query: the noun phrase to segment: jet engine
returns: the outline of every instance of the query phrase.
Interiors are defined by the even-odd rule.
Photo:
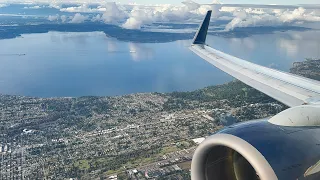
[[[299,179],[314,180],[320,180],[320,143],[318,140],[320,136],[320,130],[316,127],[286,127],[273,124],[266,120],[252,121],[228,127],[207,138],[197,148],[193,157],[191,168],[191,174],[192,180],[284,180],[295,180]]]

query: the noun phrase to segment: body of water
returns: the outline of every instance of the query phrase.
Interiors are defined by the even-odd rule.
[[[121,95],[142,92],[157,92],[190,91],[212,85],[221,84],[229,81],[233,78],[212,66],[191,52],[188,48],[192,40],[177,41],[168,43],[140,43],[122,42],[108,37],[101,32],[70,33],[66,32],[51,32],[39,34],[26,34],[19,38],[0,40],[0,93],[5,94],[44,97],[73,97],[94,95],[103,96]],[[208,44],[215,48],[238,57],[263,65],[286,71],[290,68],[293,62],[301,61],[308,57],[319,57],[320,44],[318,31],[292,32],[288,31],[264,35],[257,35],[245,38],[225,38],[213,36],[208,36]]]

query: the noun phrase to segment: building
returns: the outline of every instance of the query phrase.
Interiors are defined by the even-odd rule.
[[[134,173],[135,174],[139,173],[138,172],[138,170],[135,169],[131,171]]]
[[[118,178],[118,176],[116,175],[112,175],[114,176],[110,176],[109,179],[112,180],[117,180]]]
[[[196,138],[198,139],[193,139],[191,140],[197,144],[200,144],[206,139],[204,138]]]
[[[178,165],[174,165],[171,167],[173,167],[175,171],[181,171],[181,169],[182,168],[178,167]]]
[[[3,152],[7,152],[8,150],[8,146],[6,145],[4,145],[3,150]]]

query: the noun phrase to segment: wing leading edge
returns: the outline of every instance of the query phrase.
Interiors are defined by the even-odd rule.
[[[193,43],[190,48],[193,52],[211,64],[241,81],[250,86],[291,107],[308,104],[320,104],[320,82],[288,73],[265,67],[240,59],[212,48],[206,45],[205,44],[206,37],[211,15],[211,11],[208,12],[195,37]]]

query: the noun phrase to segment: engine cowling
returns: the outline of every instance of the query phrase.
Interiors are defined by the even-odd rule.
[[[191,169],[191,174],[192,180],[284,180],[291,180],[304,179],[311,180],[320,179],[320,166],[317,170],[317,165],[320,161],[320,131],[318,127],[285,127],[272,124],[265,120],[260,121],[252,121],[232,126],[224,129],[209,137],[202,143],[198,147],[193,157]]]

